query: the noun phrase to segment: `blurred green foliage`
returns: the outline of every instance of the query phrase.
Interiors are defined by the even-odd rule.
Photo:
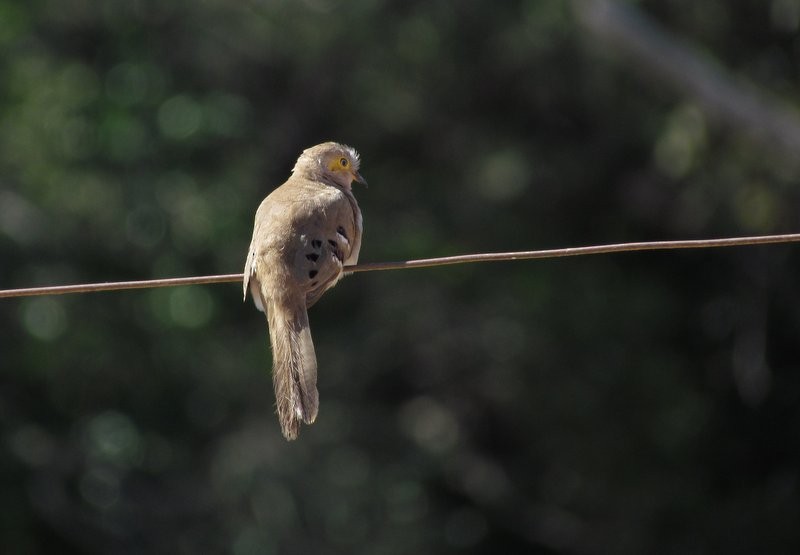
[[[274,414],[265,322],[235,286],[203,286],[0,301],[0,535],[3,553],[639,553],[788,553],[800,550],[798,479],[800,456],[800,258],[792,245],[742,249],[626,255],[363,274],[346,279],[310,312],[320,365],[321,417],[292,444],[282,441]],[[738,134],[586,32],[573,17],[580,4],[551,0],[432,2],[307,0],[187,1],[0,0],[0,284],[1,288],[236,272],[242,268],[256,206],[285,177],[302,148],[332,138],[358,147],[371,188],[356,191],[365,215],[364,261],[656,239],[705,237],[795,231],[800,220],[797,168]],[[717,62],[796,106],[800,8],[798,0],[670,0],[635,4],[675,34],[703,45]]]

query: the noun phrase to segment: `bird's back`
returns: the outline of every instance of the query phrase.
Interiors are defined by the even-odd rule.
[[[323,292],[335,284],[341,275],[342,267],[345,263],[352,264],[357,260],[361,242],[361,215],[352,193],[335,186],[294,175],[266,197],[257,210],[256,221],[260,225],[255,228],[245,271],[247,278],[267,279],[270,283],[265,283],[269,291],[284,291],[288,289],[307,296],[309,306],[316,302]]]

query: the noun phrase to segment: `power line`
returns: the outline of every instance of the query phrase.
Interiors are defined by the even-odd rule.
[[[625,243],[530,251],[472,254],[394,262],[365,263],[344,268],[350,273],[432,267],[459,264],[483,262],[567,257],[624,252],[712,248],[800,242],[800,233],[792,234],[708,239]],[[0,298],[6,298],[149,288],[235,282],[242,282],[243,273],[218,275],[133,281],[111,282],[0,290]]]

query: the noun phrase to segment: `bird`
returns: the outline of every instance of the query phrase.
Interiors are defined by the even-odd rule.
[[[299,156],[288,179],[265,198],[256,211],[252,238],[244,267],[243,290],[245,302],[249,292],[257,309],[266,314],[273,359],[272,376],[276,399],[276,410],[283,436],[288,440],[297,439],[302,423],[312,424],[318,415],[317,362],[307,311],[322,295],[342,278],[345,266],[356,265],[361,247],[363,227],[362,213],[352,191],[352,182],[368,184],[360,173],[360,155],[351,147],[334,142],[325,142],[306,149]]]

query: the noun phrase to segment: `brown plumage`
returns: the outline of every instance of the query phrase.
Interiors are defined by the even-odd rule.
[[[317,363],[306,310],[342,277],[343,266],[357,263],[362,238],[362,215],[350,188],[353,181],[365,182],[359,173],[360,158],[354,149],[331,141],[307,149],[300,155],[288,180],[265,198],[256,212],[253,236],[245,265],[243,286],[245,299],[249,290],[257,307],[266,312],[273,354],[273,381],[282,433],[289,441],[297,437],[301,423],[312,424],[318,413]]]

